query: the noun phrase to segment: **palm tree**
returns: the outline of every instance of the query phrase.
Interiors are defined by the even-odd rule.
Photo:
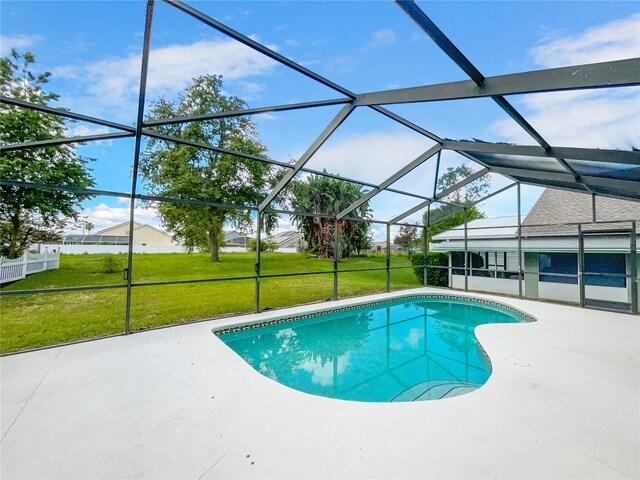
[[[363,195],[362,187],[353,183],[319,175],[309,175],[305,181],[297,181],[291,185],[290,194],[291,209],[297,212],[328,215],[326,217],[308,216],[301,214],[291,215],[293,222],[303,235],[310,251],[324,258],[332,257],[334,253],[335,233],[335,215],[349,206]],[[340,242],[338,246],[339,257],[343,258],[359,253],[370,245],[369,223],[364,222],[341,220],[338,225]],[[371,220],[371,210],[367,201],[352,212],[352,216],[367,220]]]

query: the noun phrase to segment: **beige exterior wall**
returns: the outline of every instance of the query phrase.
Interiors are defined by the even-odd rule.
[[[133,244],[136,245],[163,246],[169,246],[178,245],[173,240],[171,236],[155,228],[148,225],[143,225],[135,223]],[[104,235],[110,235],[127,236],[129,233],[129,223],[124,224],[102,230],[98,233]]]
[[[157,229],[147,225],[144,225],[134,230],[134,245],[142,245],[167,246],[176,245],[171,236]]]
[[[123,224],[108,228],[102,230],[95,233],[97,235],[106,235],[123,236],[127,236],[129,233],[129,223],[125,223]],[[134,223],[136,228],[141,226],[140,224]]]

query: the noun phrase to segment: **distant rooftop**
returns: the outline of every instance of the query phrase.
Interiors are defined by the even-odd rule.
[[[495,238],[514,238],[517,234],[517,226],[518,218],[516,214],[513,216],[505,216],[489,218],[484,218],[478,219],[468,222],[467,238],[484,238],[488,237]],[[433,239],[437,241],[444,240],[460,240],[464,239],[464,230],[462,226],[458,229],[446,231],[434,236]]]

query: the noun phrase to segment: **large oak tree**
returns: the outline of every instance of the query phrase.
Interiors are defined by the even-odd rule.
[[[35,241],[50,240],[59,237],[69,222],[77,220],[79,207],[90,195],[50,189],[37,189],[3,183],[0,187],[0,230],[1,254],[10,258],[16,258]],[[87,166],[88,159],[78,156],[71,145],[61,145],[22,150],[4,151],[0,154],[0,179],[5,180],[84,189],[94,186],[94,181]],[[41,105],[48,105],[59,98],[57,94],[43,90],[50,77],[50,72],[34,73],[32,67],[35,61],[34,55],[28,52],[22,55],[13,50],[10,55],[0,60],[0,92],[5,96]],[[65,120],[60,117],[28,109],[0,104],[0,143],[5,144],[21,143],[65,137]]]
[[[174,142],[151,138],[141,159],[140,170],[146,185],[153,194],[160,196],[238,205],[258,205],[276,180],[276,173],[270,164]],[[223,241],[222,232],[225,225],[244,231],[252,231],[253,219],[250,211],[218,207],[162,202],[157,205],[163,225],[189,249],[209,250],[211,262],[219,262],[219,249]],[[264,157],[266,148],[259,140],[255,124],[246,116],[232,117],[154,127],[157,132],[226,149]],[[148,118],[163,119],[245,109],[247,105],[241,98],[224,95],[222,76],[206,75],[195,78],[192,83],[175,102],[162,98],[153,103]],[[274,215],[265,215],[265,226],[268,232],[276,221]]]

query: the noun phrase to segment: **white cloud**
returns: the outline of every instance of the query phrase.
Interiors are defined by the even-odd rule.
[[[298,229],[293,223],[289,215],[278,215],[278,224],[275,229],[274,233],[289,231],[297,231]]]
[[[395,32],[391,29],[384,29],[374,32],[370,40],[367,45],[367,48],[375,48],[383,46],[390,45],[395,43],[397,39]]]
[[[325,168],[328,172],[373,183],[379,183],[413,160],[433,145],[429,140],[397,131],[390,131],[386,132],[374,132],[362,134],[354,134],[323,146],[312,158],[306,166],[321,170]]]
[[[583,32],[576,35],[548,37],[542,40],[541,44],[531,49],[535,62],[546,67],[557,67],[602,62],[636,57],[640,55],[640,14],[634,14],[626,18],[612,21],[603,25],[590,28]]]
[[[319,358],[308,359],[297,368],[311,373],[311,380],[313,384],[317,384],[325,387],[333,385],[334,379],[334,363],[330,361],[323,361]],[[338,376],[342,375],[350,364],[349,360],[350,356],[349,352],[344,355],[340,356],[336,359],[335,369]]]
[[[260,100],[261,94],[264,91],[265,87],[264,85],[259,83],[245,80],[238,80],[237,85],[242,89],[243,93],[242,98],[246,101]]]
[[[10,54],[12,49],[15,49],[22,54],[26,48],[32,46],[42,40],[43,37],[39,35],[29,35],[19,34],[17,35],[0,35],[0,54],[4,56]]]
[[[234,83],[243,91],[255,97],[260,93],[263,86],[245,79],[271,74],[277,66],[276,62],[233,40],[207,40],[189,44],[173,45],[152,49],[150,53],[147,95],[151,98],[162,95],[173,96],[188,86],[193,78],[205,74],[215,74],[222,75],[227,85]],[[141,57],[138,53],[123,57],[104,59],[84,65],[68,65],[55,68],[52,73],[56,78],[63,78],[75,82],[75,91],[84,91],[83,96],[69,99],[72,103],[80,103],[84,109],[106,111],[117,113],[124,108],[130,113],[135,110],[139,85]],[[277,48],[273,45],[269,45],[273,49]]]
[[[371,231],[372,236],[374,240],[375,241],[385,241],[386,239],[386,227],[382,225],[378,224],[372,224],[370,225]]]
[[[355,69],[355,62],[351,55],[335,55],[328,58],[324,66],[327,71],[333,74],[343,74],[351,72]]]
[[[94,135],[110,133],[112,132],[109,128],[102,126],[97,126],[77,125],[71,124],[73,125],[67,127],[65,136],[69,137],[82,136]],[[92,142],[92,145],[97,146],[95,145],[108,147],[113,145],[113,140],[102,140],[97,142]]]
[[[429,140],[399,131],[375,132],[363,134],[354,134],[324,146],[309,161],[307,167],[319,170],[325,169],[331,173],[375,184],[379,184],[426,151],[434,144]],[[383,191],[370,201],[374,220],[387,221],[422,202],[422,199]],[[432,191],[435,162],[433,157],[392,185],[392,188],[419,194],[429,195]],[[382,240],[387,237],[384,227],[371,226],[375,240]],[[421,211],[404,220],[408,222],[421,222]],[[449,165],[445,156],[443,156],[443,166]]]
[[[118,203],[128,205],[121,207],[113,207],[103,203],[83,209],[79,215],[86,217],[88,221],[95,225],[92,234],[103,229],[129,221],[129,214],[128,199],[119,199]],[[135,220],[137,223],[148,224],[156,227],[161,228],[161,222],[156,208],[152,206],[146,207],[137,203],[135,210]],[[81,233],[81,229],[73,231],[67,233]]]
[[[632,146],[640,146],[638,126],[640,122],[640,88],[623,88],[535,94],[521,96],[518,101],[526,118],[551,145],[628,149]],[[535,62],[543,68],[593,63],[640,56],[640,13],[628,17],[590,28],[576,35],[548,37],[529,51]],[[490,129],[507,141],[518,143],[531,143],[532,139],[508,118],[495,122]]]
[[[405,340],[414,350],[420,347],[421,341],[424,337],[424,329],[412,328],[408,331],[408,335]]]
[[[632,146],[640,147],[640,142],[638,126],[640,122],[640,88],[628,87],[623,89],[565,93],[560,92],[530,95],[521,99],[521,103],[525,108],[525,117],[551,145],[595,148],[628,149]],[[511,142],[527,144],[532,142],[531,138],[510,119],[504,119],[495,122],[491,127],[492,131]]]
[[[428,37],[424,32],[420,31],[415,31],[411,34],[410,41],[414,42],[418,42],[427,41]]]
[[[310,59],[312,60],[307,60],[299,61],[298,63],[303,66],[308,67],[315,66],[313,65],[318,65],[321,63],[320,60],[314,59]]]

